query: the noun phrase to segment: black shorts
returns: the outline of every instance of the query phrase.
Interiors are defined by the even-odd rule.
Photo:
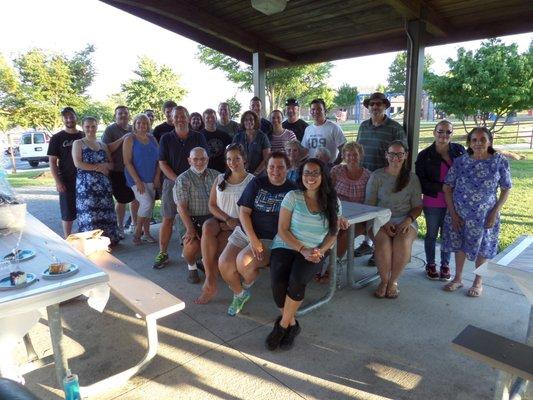
[[[134,193],[131,188],[127,186],[126,179],[123,171],[110,171],[109,176],[111,183],[113,196],[118,203],[125,204],[132,202],[135,198]]]
[[[64,183],[67,191],[59,193],[59,198],[61,217],[62,221],[72,221],[76,220],[77,216],[76,205],[76,196],[75,183],[69,182],[71,183]]]

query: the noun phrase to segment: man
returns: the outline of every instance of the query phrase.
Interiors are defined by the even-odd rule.
[[[403,127],[397,122],[386,116],[385,112],[390,106],[390,102],[383,93],[375,92],[370,97],[365,99],[363,104],[370,112],[371,118],[362,122],[358,131],[357,142],[363,146],[364,150],[364,156],[362,162],[362,166],[372,172],[387,165],[385,154],[390,143],[395,140],[401,140],[407,143],[407,138]],[[354,254],[357,257],[364,255],[373,253],[373,249],[369,238],[367,236],[363,242],[355,251]],[[375,265],[374,255],[368,260],[368,265]]]
[[[154,111],[150,109],[145,109],[143,113],[149,118],[151,129],[152,132],[153,130],[153,124],[155,120],[155,115]]]
[[[286,102],[286,112],[287,118],[282,124],[282,128],[290,130],[294,132],[298,140],[301,142],[303,138],[305,130],[309,125],[308,123],[303,120],[299,118],[299,104],[298,100],[293,98],[289,98]]]
[[[347,141],[340,126],[326,118],[326,110],[324,101],[321,99],[314,99],[310,104],[310,112],[315,124],[306,127],[302,141],[302,145],[309,150],[309,157],[315,157],[318,148],[323,147],[327,148],[331,156],[331,161],[335,164],[340,163],[342,154],[342,148]]]
[[[65,107],[61,112],[62,117],[65,128],[51,137],[47,152],[49,159],[50,169],[56,185],[56,189],[59,194],[60,209],[64,236],[66,239],[72,232],[72,225],[77,216],[76,211],[76,168],[73,162],[72,155],[72,143],[76,140],[84,137],[83,132],[77,130],[76,126],[77,120],[77,115],[72,107]]]
[[[206,109],[203,114],[203,116],[205,127],[201,132],[206,140],[208,146],[209,160],[208,168],[217,170],[217,171],[222,173],[226,170],[225,147],[232,143],[232,138],[228,133],[217,129],[217,117],[216,112],[212,109]]]
[[[124,240],[124,219],[127,204],[130,204],[130,209],[132,222],[129,228],[129,232],[134,232],[139,204],[135,197],[133,192],[126,182],[124,171],[124,166],[122,145],[126,135],[133,130],[129,122],[130,117],[128,107],[120,105],[115,108],[115,122],[110,125],[106,128],[102,137],[102,142],[107,144],[112,156],[113,168],[109,175],[112,187],[113,195],[116,201],[115,209],[117,216],[117,222],[119,230],[119,237]]]
[[[262,103],[260,97],[254,96],[250,102],[250,110],[256,113],[260,119],[260,130],[267,135],[270,140],[273,130],[273,125],[266,119],[262,117]]]
[[[231,120],[231,111],[228,103],[224,102],[219,104],[218,111],[220,118],[216,125],[217,129],[225,132],[229,134],[232,138],[240,131],[240,127],[239,123],[235,122],[236,121]]]
[[[152,134],[156,139],[159,143],[162,136],[166,133],[174,130],[174,127],[172,117],[172,109],[178,105],[173,101],[170,100],[165,102],[163,105],[163,112],[167,120],[154,128]]]
[[[178,224],[178,228],[183,245],[183,257],[187,263],[189,271],[187,281],[190,283],[195,284],[200,281],[196,264],[201,252],[200,243],[203,223],[211,216],[208,205],[210,191],[214,181],[219,174],[218,171],[207,168],[208,160],[208,155],[206,150],[202,147],[195,147],[191,151],[187,160],[190,166],[186,171],[179,175],[175,183],[173,194],[179,215],[181,219]]]
[[[172,227],[177,211],[177,207],[173,195],[173,189],[177,177],[189,168],[188,157],[192,149],[198,147],[202,147],[207,150],[207,144],[203,135],[197,132],[189,132],[189,114],[186,108],[182,106],[177,106],[172,109],[172,119],[175,129],[162,136],[159,146],[159,165],[164,176],[162,188],[161,203],[161,209],[162,221],[159,233],[159,244],[160,250],[154,261],[153,268],[160,269],[164,267],[168,261],[168,246],[172,232]]]

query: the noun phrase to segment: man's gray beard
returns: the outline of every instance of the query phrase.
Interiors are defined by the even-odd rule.
[[[193,172],[199,175],[203,174],[207,168],[208,167],[206,167],[201,170],[199,170],[193,166],[190,167]]]

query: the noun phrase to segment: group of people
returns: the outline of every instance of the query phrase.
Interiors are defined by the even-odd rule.
[[[216,296],[219,274],[234,293],[227,314],[235,317],[251,298],[252,288],[261,268],[270,265],[272,295],[281,312],[265,342],[269,349],[291,348],[301,328],[295,316],[304,298],[307,284],[313,279],[326,282],[329,273],[322,268],[324,258],[337,242],[337,254],[342,257],[348,247],[348,222],[342,215],[341,201],[362,203],[391,209],[392,217],[375,235],[363,223],[356,226],[356,233],[366,236],[354,255],[372,254],[369,262],[377,265],[381,280],[373,295],[379,298],[395,298],[399,295],[398,280],[410,259],[412,244],[417,235],[417,219],[423,211],[428,227],[425,242],[428,278],[451,281],[443,288],[452,292],[462,287],[462,272],[465,259],[476,259],[476,267],[496,254],[500,212],[511,187],[509,166],[505,158],[493,151],[490,131],[476,127],[467,137],[468,150],[450,141],[454,129],[448,121],[440,121],[434,129],[435,143],[418,154],[415,173],[410,171],[407,137],[401,125],[386,115],[390,102],[383,93],[375,93],[363,102],[372,116],[361,124],[356,141],[348,143],[340,126],[327,118],[324,100],[316,99],[310,103],[312,126],[299,118],[299,102],[295,99],[286,100],[286,121],[281,110],[271,111],[270,120],[261,117],[261,99],[253,97],[239,124],[231,120],[229,105],[221,102],[217,112],[212,109],[190,115],[186,108],[168,100],[162,108],[166,121],[152,129],[153,115],[150,111],[137,115],[129,126],[129,110],[123,106],[116,107],[114,123],[107,127],[100,142],[96,137],[98,121],[92,117],[83,118],[81,132],[76,130],[77,115],[71,107],[62,110],[65,129],[52,137],[48,153],[59,196],[64,233],[68,235],[77,216],[79,231],[102,229],[113,245],[124,238],[124,216],[127,203],[131,209],[133,244],[158,242],[159,250],[152,266],[161,269],[169,262],[168,247],[175,223],[182,245],[182,255],[188,266],[187,282],[200,283],[199,268],[206,273],[202,291],[196,302],[204,305]],[[161,222],[158,241],[150,233],[150,220],[157,197],[161,199]],[[440,228],[443,237],[440,271],[436,269],[435,246]],[[477,277],[467,295],[479,296],[482,290],[481,279]],[[450,252],[456,252],[456,274],[452,281],[449,265]]]

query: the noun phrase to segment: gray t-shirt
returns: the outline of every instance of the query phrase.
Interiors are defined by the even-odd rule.
[[[128,133],[132,131],[132,126],[128,125],[127,131],[118,126],[116,122],[110,125],[106,128],[102,137],[102,143],[109,144],[119,139]],[[124,171],[123,150],[122,144],[111,154],[113,163],[113,171]]]
[[[422,206],[421,192],[421,188],[419,180],[415,173],[411,173],[409,183],[400,191],[395,193],[393,192],[396,182],[396,177],[386,172],[384,167],[375,171],[371,174],[366,186],[365,204],[391,209],[391,218],[406,217],[411,209],[418,206]]]
[[[229,134],[232,138],[237,134],[240,129],[240,124],[235,121],[231,120],[230,121],[227,125],[222,125],[219,120],[216,124],[216,128]]]

